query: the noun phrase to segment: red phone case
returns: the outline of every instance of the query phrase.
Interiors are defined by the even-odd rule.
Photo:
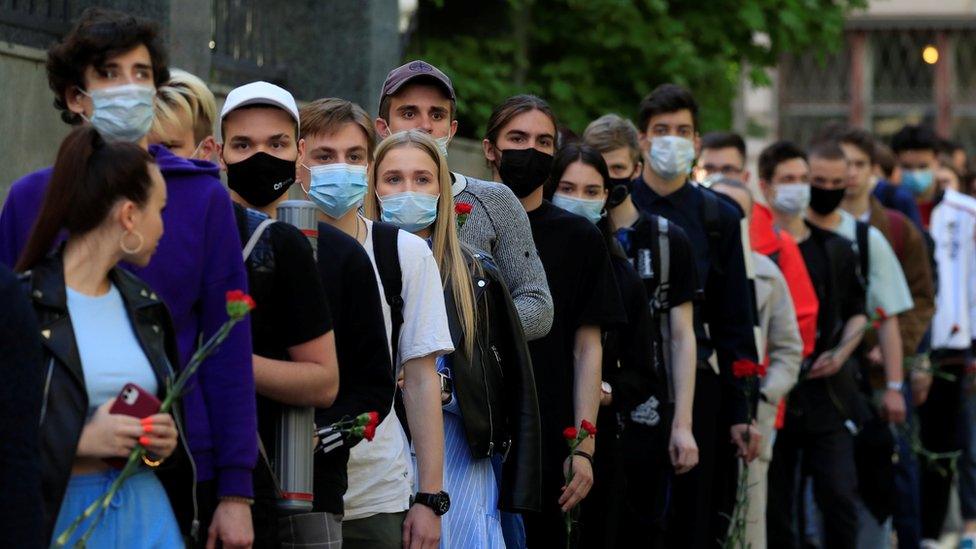
[[[162,403],[152,394],[137,385],[132,383],[128,383],[123,387],[109,411],[112,414],[119,414],[132,416],[141,419],[158,413]]]
[[[158,413],[162,403],[155,396],[137,385],[132,383],[127,383],[122,389],[108,413],[133,416],[141,419]],[[108,458],[104,460],[115,469],[122,469],[125,465],[127,460],[123,458]]]

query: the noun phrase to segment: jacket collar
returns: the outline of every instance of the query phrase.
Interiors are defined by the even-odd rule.
[[[84,376],[73,328],[68,312],[62,250],[47,257],[26,274],[30,276],[30,296],[37,308],[43,309],[38,316],[42,343],[54,357],[66,367],[79,384],[84,385]],[[162,338],[163,327],[147,318],[149,309],[163,304],[158,295],[134,275],[116,266],[109,273],[109,278],[119,291],[131,319],[136,336],[154,369],[161,387],[170,374],[170,365],[165,361],[160,361],[150,350],[150,339]]]

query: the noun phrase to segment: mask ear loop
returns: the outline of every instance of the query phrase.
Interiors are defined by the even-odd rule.
[[[310,188],[306,189],[303,184],[303,182],[299,177],[298,181],[300,188],[305,192],[306,196],[308,196]],[[299,165],[309,171],[310,175],[311,174],[311,170],[308,166],[301,162],[299,162]]]

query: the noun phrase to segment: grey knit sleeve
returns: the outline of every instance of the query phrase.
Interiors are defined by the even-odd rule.
[[[546,336],[551,328],[553,317],[553,304],[544,269],[536,249],[527,215],[515,195],[504,185],[468,178],[466,189],[453,198],[456,203],[469,203],[473,209],[461,230],[461,238],[466,244],[491,253],[509,289],[520,318],[527,340],[534,340]]]

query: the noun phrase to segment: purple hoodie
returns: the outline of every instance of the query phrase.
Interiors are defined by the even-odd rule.
[[[151,146],[148,151],[155,157],[167,184],[168,200],[162,215],[165,232],[149,265],[145,268],[129,268],[158,292],[169,308],[175,325],[182,366],[186,364],[197,346],[199,334],[209,338],[226,320],[225,292],[235,289],[246,289],[247,278],[241,255],[241,245],[230,200],[218,177],[219,169],[213,163],[183,159],[158,146]],[[252,474],[257,458],[255,395],[249,321],[237,325],[220,348],[200,369],[188,393],[183,399],[190,450],[196,464],[199,482],[216,478],[218,496],[253,497]],[[26,244],[35,219],[39,212],[52,170],[46,167],[13,183],[0,215],[0,261],[12,268]]]

